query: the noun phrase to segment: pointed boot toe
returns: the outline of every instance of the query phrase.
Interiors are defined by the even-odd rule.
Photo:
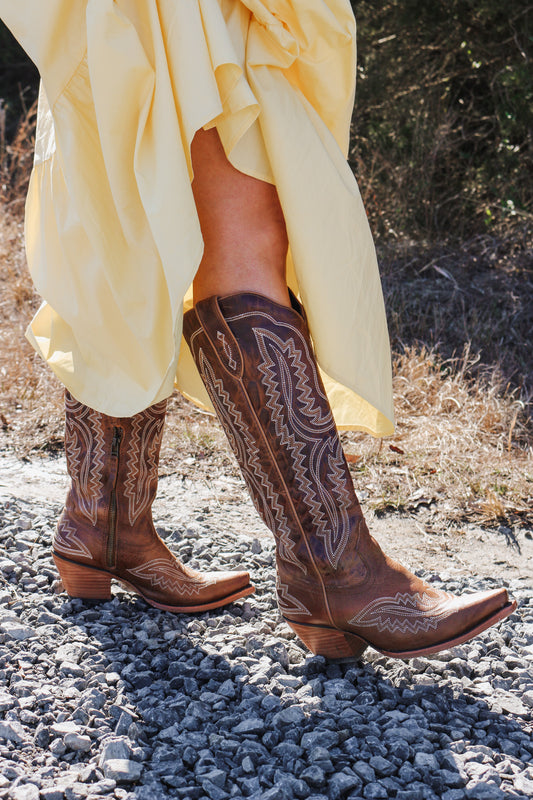
[[[377,647],[384,655],[403,658],[408,658],[433,654],[466,642],[507,617],[516,609],[516,601],[510,601],[506,589],[502,588],[494,590],[469,594],[458,596],[448,595],[449,601],[444,603],[446,610],[432,632],[433,641],[425,640],[421,637],[417,647],[416,637],[413,637],[411,646],[407,649],[388,649],[384,647]]]
[[[506,588],[500,588],[493,590],[463,595],[456,598],[458,606],[457,616],[458,624],[458,630],[452,642],[447,646],[452,646],[468,640],[512,614],[517,606],[516,601],[510,600]]]
[[[174,558],[173,563],[167,561],[163,567],[159,564],[152,563],[148,569],[143,567],[128,571],[135,574],[135,582],[128,580],[128,584],[153,606],[163,610],[178,613],[197,613],[215,609],[252,594],[256,589],[250,584],[250,576],[246,571],[198,572],[186,567]]]
[[[494,617],[499,615],[505,611],[507,615],[513,611],[516,607],[516,601],[510,602],[508,594],[506,589],[502,587],[498,589],[467,594],[457,598],[460,603],[460,607],[465,617],[465,621],[472,627],[483,624],[486,620],[490,620]]]
[[[250,595],[255,591],[255,587],[250,583],[250,574],[246,571],[220,571],[222,572],[203,573],[206,580],[212,582],[214,597],[209,608],[214,608],[232,602],[236,600]]]
[[[218,572],[207,572],[203,574],[206,579],[212,581],[219,588],[224,590],[224,594],[232,594],[240,591],[246,588],[250,585],[250,574],[246,571],[222,571]]]

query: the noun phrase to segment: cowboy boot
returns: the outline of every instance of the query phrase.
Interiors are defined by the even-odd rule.
[[[151,509],[157,487],[159,454],[166,410],[166,399],[129,418],[113,418],[83,405],[66,392],[65,399],[66,416],[65,445],[68,472],[72,482],[53,540],[53,556],[64,586],[70,596],[88,599],[110,599],[112,577],[138,593],[152,606],[174,612],[195,612],[213,609],[250,594],[254,591],[247,572],[227,572],[199,573],[181,564],[158,536],[153,525]]]
[[[262,296],[250,293],[204,299],[185,315],[184,332],[198,369],[239,463],[256,508],[275,535],[278,603],[283,617],[311,651],[331,658],[358,657],[369,644],[385,655],[403,658],[434,653],[466,641],[510,614],[516,606],[502,589],[459,597],[434,588],[386,556],[369,533],[358,502],[313,353],[305,316],[299,302],[292,296],[292,308],[286,308]]]

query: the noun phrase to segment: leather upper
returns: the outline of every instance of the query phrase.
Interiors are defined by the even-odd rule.
[[[142,593],[148,600],[167,606],[190,606],[203,605],[231,595],[249,584],[248,572],[200,573],[185,566],[175,557],[156,533],[152,519],[151,508],[157,489],[159,455],[167,402],[163,401],[130,418],[109,417],[78,402],[67,392],[65,400],[66,414],[65,445],[68,471],[72,482],[54,537],[53,550],[59,557],[98,569],[104,569]]]

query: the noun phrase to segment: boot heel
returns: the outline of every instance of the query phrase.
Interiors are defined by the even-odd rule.
[[[111,599],[111,575],[93,568],[77,564],[64,560],[53,554],[54,561],[59,572],[65,590],[69,596],[80,599],[103,600],[107,600]]]
[[[298,624],[286,619],[287,623],[310,651],[316,655],[321,655],[328,659],[357,659],[369,645],[364,640],[353,634],[326,627]]]

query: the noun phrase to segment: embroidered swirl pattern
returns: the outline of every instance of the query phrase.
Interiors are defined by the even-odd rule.
[[[159,589],[164,592],[170,592],[190,597],[198,595],[202,589],[216,582],[215,580],[204,577],[193,577],[182,572],[174,561],[161,558],[156,558],[133,569],[128,569],[127,572],[142,580],[149,582],[151,587]]]
[[[313,616],[307,608],[300,600],[290,593],[288,584],[282,582],[278,574],[276,587],[279,610],[284,615],[292,617],[297,616]]]
[[[59,553],[70,556],[87,558],[93,560],[92,554],[77,533],[76,529],[68,521],[60,520],[57,526],[53,541],[53,549]]]
[[[158,458],[167,402],[163,401],[132,417],[132,428],[130,444],[127,455],[127,470],[128,476],[124,485],[124,494],[128,501],[128,516],[129,522],[132,526],[146,510],[151,502],[157,486]]]
[[[72,479],[73,488],[77,496],[79,513],[87,518],[92,525],[97,525],[98,504],[102,496],[102,476],[104,467],[105,449],[104,429],[102,423],[102,414],[80,403],[67,394],[65,400],[66,408],[65,447],[69,475]]]
[[[398,592],[393,596],[380,597],[368,604],[349,620],[349,624],[358,628],[362,627],[375,628],[381,632],[415,634],[428,631],[437,628],[440,622],[450,616],[455,611],[454,596],[442,592],[435,596],[425,592],[405,593]]]
[[[208,393],[220,419],[224,420],[224,429],[235,454],[256,509],[268,527],[279,536],[278,545],[279,555],[285,560],[295,565],[305,574],[307,570],[297,557],[290,524],[285,513],[282,501],[261,462],[260,451],[252,432],[221,381],[217,379],[204,351],[200,348],[197,359],[200,372]]]
[[[313,357],[303,336],[294,326],[277,324],[287,330],[283,338],[267,329],[254,326],[253,330],[262,360],[258,365],[266,395],[266,406],[270,409],[280,445],[289,451],[296,484],[306,507],[312,517],[313,533],[323,540],[326,557],[332,567],[336,568],[350,536],[351,525],[348,511],[352,503],[352,497],[346,477],[345,460],[332,416],[322,390]]]

